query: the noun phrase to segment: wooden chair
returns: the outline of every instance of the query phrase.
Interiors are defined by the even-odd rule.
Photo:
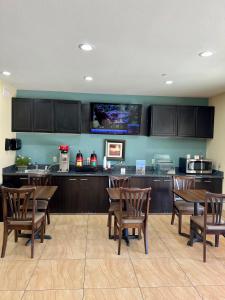
[[[115,176],[110,176],[109,179],[109,187],[112,188],[128,187],[129,185],[129,179],[128,177],[120,176],[121,177]],[[112,222],[112,218],[114,215],[114,211],[119,210],[119,198],[118,201],[117,201],[109,199],[110,202],[110,206],[108,212],[108,219],[107,223],[108,229],[108,234],[109,238],[112,238],[111,231]]]
[[[175,214],[178,218],[178,232],[181,236],[182,235],[186,236],[186,234],[182,232],[182,216],[185,215],[194,215],[194,205],[193,203],[189,203],[179,198],[174,194],[173,197],[173,208],[172,212],[171,225],[173,225],[174,224]],[[187,189],[195,189],[195,179],[194,177],[180,176],[174,176],[173,179],[173,189],[178,189],[178,190],[182,189],[186,190]],[[200,206],[199,210],[202,214],[204,209],[204,208]]]
[[[196,232],[199,234],[199,229],[202,235],[203,243],[203,261],[206,262],[206,234],[215,235],[215,247],[219,247],[219,235],[225,235],[225,222],[222,218],[223,207],[223,203],[225,199],[225,194],[206,193],[205,205],[204,214],[203,216],[192,216],[190,223],[190,241],[189,245],[192,246],[193,244],[193,239]]]
[[[32,174],[28,174],[28,185],[37,186],[45,186],[50,184],[50,179],[49,175],[43,174],[36,174],[30,173]],[[45,212],[47,220],[47,224],[50,224],[49,204],[48,201],[39,199],[37,203],[37,207],[38,211],[40,211]]]
[[[150,196],[151,188],[142,189],[136,188],[120,188],[120,200],[119,209],[114,212],[115,217],[114,220],[114,239],[116,236],[118,230],[119,232],[118,255],[120,255],[121,245],[122,231],[123,229],[136,228],[140,231],[142,230],[144,235],[145,254],[148,254],[148,216],[150,200]]]
[[[35,187],[27,188],[18,188],[20,189],[2,187],[3,203],[3,219],[4,225],[3,240],[1,257],[4,257],[6,249],[8,236],[14,229],[15,235],[15,242],[19,241],[18,240],[18,233],[22,230],[31,230],[31,258],[35,257],[34,256],[34,237],[37,232],[41,230],[41,242],[43,242],[44,235],[45,219],[45,214],[42,212],[37,212],[36,210]],[[28,208],[30,199],[32,199],[32,211],[29,211]]]

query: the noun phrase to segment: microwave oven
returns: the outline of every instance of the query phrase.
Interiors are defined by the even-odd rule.
[[[180,172],[183,172],[189,174],[212,174],[212,164],[213,166],[212,160],[204,159],[198,159],[184,158],[180,158],[179,161],[179,168]]]

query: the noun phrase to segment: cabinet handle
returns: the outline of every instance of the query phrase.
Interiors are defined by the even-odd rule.
[[[164,182],[172,182],[172,180],[168,179],[169,180],[164,180]]]
[[[86,179],[82,178],[82,179],[79,180],[81,181],[88,181],[88,179]]]
[[[22,177],[18,179],[22,180],[28,180],[28,178],[26,177]]]
[[[210,180],[204,180],[204,182],[209,183],[213,182]]]
[[[203,182],[200,180],[195,180],[195,182]]]
[[[153,179],[153,182],[160,182],[162,180],[158,179]]]
[[[76,181],[78,179],[72,178],[70,179],[68,180],[70,181]]]

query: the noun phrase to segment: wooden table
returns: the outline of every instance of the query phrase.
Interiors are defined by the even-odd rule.
[[[40,200],[50,201],[56,191],[58,187],[56,186],[36,186],[36,199],[37,201]],[[30,241],[30,235],[28,234],[20,234],[20,238],[21,237],[29,238],[29,239],[26,243],[27,246],[29,244],[31,240]],[[49,235],[44,235],[44,239],[50,239],[53,238]],[[20,188],[22,188],[35,187],[30,185],[29,185],[25,185]],[[40,238],[39,234],[35,236],[35,239],[40,239]]]
[[[199,215],[199,207],[200,203],[204,203],[206,198],[206,193],[209,191],[202,189],[190,189],[182,190],[174,189],[173,192],[179,197],[188,202],[190,202],[194,204],[194,215],[197,216]],[[194,239],[193,238],[193,243],[196,242],[201,242],[203,241],[201,235],[197,233],[196,232]],[[187,245],[191,246],[192,244],[189,239],[189,242],[188,240]],[[211,242],[207,241],[208,244],[213,245]],[[191,237],[189,236],[188,236],[189,238]]]
[[[188,202],[194,203],[194,215],[199,215],[199,205],[200,203],[204,203],[205,201],[207,190],[201,189],[189,189],[183,190],[173,189],[173,192],[179,197]]]

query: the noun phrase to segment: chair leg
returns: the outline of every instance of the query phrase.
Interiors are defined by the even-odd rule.
[[[215,235],[215,247],[219,247],[219,235]]]
[[[183,214],[179,213],[178,220],[178,232],[181,236],[182,232],[182,215]]]
[[[203,262],[206,262],[206,235],[207,234],[203,233]]]
[[[175,215],[175,209],[173,208],[172,216],[171,221],[171,225],[174,225]]]
[[[145,254],[148,254],[148,227],[146,223],[144,226],[143,233],[144,231],[144,242],[145,250]]]
[[[117,220],[115,216],[114,217],[114,241],[116,241],[117,229]]]
[[[119,236],[118,249],[118,255],[120,255],[121,250],[121,246],[122,232],[122,228],[120,225],[119,230]]]
[[[135,233],[135,228],[132,228],[132,234],[134,237]]]
[[[50,225],[50,216],[48,208],[47,208],[46,212],[47,220],[47,224]]]
[[[108,215],[108,237],[110,240],[111,236],[111,227],[112,219],[112,215],[110,212]]]
[[[3,258],[5,255],[7,243],[8,235],[8,230],[6,226],[4,226],[3,238],[2,249],[1,257]]]
[[[190,238],[188,246],[189,244],[189,246],[193,246],[194,233],[195,233],[193,226],[193,224],[191,221],[190,226]]]
[[[45,221],[43,221],[41,227],[41,243],[43,243],[44,239],[44,231],[45,225]]]
[[[14,232],[14,238],[15,242],[18,242],[18,230],[15,229]]]
[[[34,229],[32,229],[31,242],[31,258],[35,257],[34,256]]]

